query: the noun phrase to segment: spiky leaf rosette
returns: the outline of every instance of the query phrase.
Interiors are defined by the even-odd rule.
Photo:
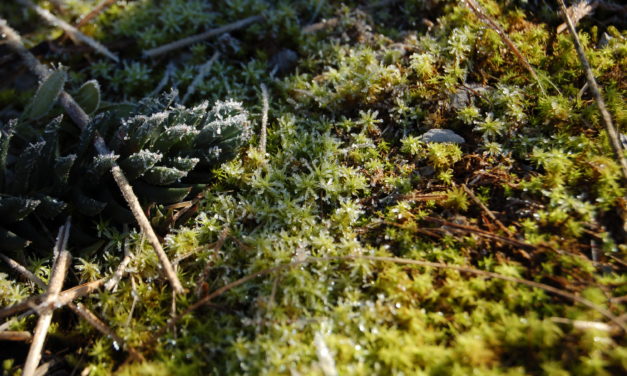
[[[190,109],[174,103],[174,94],[144,100],[135,107],[130,116],[119,118],[112,114],[97,115],[80,135],[69,136],[62,129],[62,117],[58,117],[48,124],[38,137],[14,137],[20,127],[15,121],[1,127],[0,150],[0,213],[6,213],[0,220],[0,252],[21,249],[32,242],[36,248],[46,248],[53,239],[45,236],[33,236],[33,232],[44,233],[42,226],[52,229],[69,214],[79,218],[75,220],[77,232],[75,239],[85,242],[92,240],[88,226],[95,221],[81,218],[101,215],[112,223],[132,222],[132,218],[108,172],[116,162],[120,165],[139,197],[145,204],[154,203],[161,204],[181,201],[199,184],[208,184],[211,179],[211,171],[236,155],[237,151],[250,137],[250,127],[247,113],[239,102],[231,101],[218,101],[211,108],[208,101]],[[103,137],[114,153],[99,156],[91,145],[96,132]]]

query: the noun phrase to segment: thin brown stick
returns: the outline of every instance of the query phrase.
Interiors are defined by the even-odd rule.
[[[174,290],[178,293],[182,293],[185,291],[173,270],[173,268],[158,238],[145,214],[142,209],[138,199],[134,193],[132,188],[119,166],[115,165],[111,171],[114,178],[133,214],[140,228],[157,254],[162,267]],[[4,34],[7,41],[7,45],[17,53],[23,60],[29,69],[41,79],[45,79],[49,73],[49,69],[42,64],[25,48],[19,35],[8,24],[4,19],[0,18],[0,34]],[[67,92],[63,91],[59,97],[59,102],[69,116],[81,130],[85,128],[89,122],[90,118]],[[98,153],[102,155],[112,154],[101,136],[97,135],[94,140],[94,145]]]
[[[143,211],[137,197],[134,193],[132,187],[119,166],[115,165],[111,171],[113,176],[138,223],[140,227],[157,254],[162,267],[173,288],[176,293],[184,293],[185,290],[177,276],[172,265],[149,221]]]
[[[311,257],[298,261],[258,271],[241,278],[215,290],[188,307],[181,313],[173,317],[144,345],[150,347],[165,333],[178,323],[182,318],[210,302],[215,298],[232,289],[242,285],[256,278],[294,267],[306,263],[335,261],[368,260],[376,262],[383,262],[414,265],[439,269],[448,269],[470,274],[512,282],[543,290],[553,294],[583,305],[600,313],[619,327],[623,332],[627,334],[627,327],[623,321],[604,308],[584,298],[546,284],[467,267],[435,262],[392,257],[360,256],[323,257],[319,258]]]
[[[0,341],[8,341],[25,342],[29,342],[32,340],[32,336],[30,332],[24,331],[2,331],[4,332],[0,332]]]
[[[462,187],[468,195],[486,214],[490,219],[498,225],[501,230],[511,237],[513,235],[511,231],[506,227],[504,225],[494,214],[480,199],[476,196],[472,190],[468,188],[465,184],[462,184]]]
[[[8,330],[12,324],[35,313],[35,311],[31,309],[19,315],[8,320],[0,325],[0,332],[2,332]]]
[[[482,230],[478,228],[471,226],[467,226],[458,224],[434,217],[428,216],[424,218],[427,221],[438,223],[451,229],[456,230],[473,233],[485,238],[498,241],[518,247],[526,249],[536,249],[537,247],[531,244],[523,242],[518,240],[494,234],[490,232]]]
[[[509,37],[503,28],[494,21],[482,8],[475,0],[462,0],[480,20],[494,30],[505,44],[514,54],[523,65],[530,73],[538,85],[542,93],[546,95],[545,90],[538,76],[534,69]]]
[[[34,312],[39,310],[40,311],[47,309],[51,304],[58,308],[59,308],[79,298],[90,294],[101,287],[105,283],[105,279],[98,279],[100,280],[93,281],[67,289],[59,293],[57,299],[51,303],[44,303],[45,294],[31,297],[9,307],[6,307],[0,310],[0,319],[11,316],[30,309]],[[3,330],[0,326],[0,331]]]
[[[592,321],[572,320],[567,318],[557,317],[552,317],[551,321],[562,324],[572,325],[574,328],[584,330],[596,330],[610,333],[611,335],[619,334],[620,330],[614,326],[601,322]]]
[[[65,31],[73,40],[82,42],[90,46],[97,52],[111,59],[116,62],[119,62],[119,58],[105,47],[105,46],[93,39],[87,36],[71,25],[55,16],[51,13],[35,4],[30,0],[15,0],[19,3],[31,9],[52,26],[57,27]]]
[[[0,258],[6,263],[13,269],[26,278],[34,283],[39,287],[43,289],[47,289],[45,283],[38,277],[23,266],[14,260],[0,253]]]
[[[588,85],[595,99],[598,108],[601,113],[601,119],[606,131],[616,158],[620,166],[623,177],[623,183],[627,183],[627,159],[624,157],[623,148],[617,131],[613,124],[611,116],[606,106],[599,87],[597,83],[586,55],[583,47],[580,41],[575,27],[567,12],[565,4],[563,0],[559,0],[560,8],[568,26],[569,31],[571,35],[580,61],[585,72]]]
[[[144,361],[144,357],[134,348],[127,343],[122,338],[117,335],[117,333],[110,328],[92,312],[86,307],[83,304],[79,303],[75,305],[75,311],[84,319],[94,327],[102,333],[111,338],[114,342],[114,346],[118,346],[127,350],[132,357],[140,361]]]
[[[143,356],[135,349],[129,345],[101,320],[86,307],[81,304],[74,304],[73,301],[80,297],[88,294],[97,289],[104,284],[105,279],[94,281],[69,289],[58,294],[58,298],[44,306],[45,303],[39,304],[45,309],[50,309],[50,307],[59,308],[67,305],[71,310],[84,319],[104,335],[109,337],[119,345],[127,349],[131,356],[139,360],[143,360]],[[10,265],[14,269],[39,286],[45,287],[44,282],[20,264],[5,256],[1,258]],[[115,279],[115,273],[108,282]],[[29,307],[33,304],[27,304]]]
[[[102,12],[115,3],[118,0],[104,0],[97,5],[94,9],[80,19],[76,26],[77,30],[83,26],[88,23]]]
[[[61,290],[71,261],[71,255],[66,249],[70,225],[69,221],[61,227],[55,248],[55,252],[56,256],[51,275],[47,293],[46,300],[50,302],[56,300],[58,294]],[[33,340],[28,353],[22,374],[25,376],[33,376],[41,358],[41,354],[47,334],[48,329],[52,320],[53,308],[40,314],[34,333]]]
[[[124,257],[109,280],[105,284],[105,289],[109,291],[113,291],[117,286],[123,277],[126,271],[126,269],[131,260],[131,256],[129,244],[128,239],[125,239],[124,244]]]
[[[264,15],[256,15],[258,16],[253,16],[228,24],[218,28],[212,29],[202,33],[175,41],[143,52],[144,56],[152,58],[169,52],[178,49],[203,41],[212,37],[239,29],[264,20]]]
[[[266,153],[267,135],[267,129],[269,106],[269,99],[268,92],[267,88],[265,84],[261,84],[262,102],[262,107],[261,130],[259,146],[261,152],[264,157]]]
[[[318,31],[337,26],[340,23],[341,19],[340,17],[334,17],[329,19],[325,20],[305,26],[301,31],[305,34],[313,33]],[[364,11],[372,11],[378,8],[387,7],[392,5],[399,0],[383,0],[373,4],[358,8]]]
[[[86,296],[97,290],[106,282],[105,278],[93,281],[71,288],[60,293],[57,300],[55,302],[55,306],[61,307],[81,297]]]
[[[599,4],[597,1],[591,2],[585,1],[581,1],[568,8],[569,17],[570,17],[575,25],[582,19],[587,16],[593,13]],[[566,22],[559,25],[556,31],[558,35],[563,32],[568,28]]]
[[[188,87],[186,93],[181,101],[182,104],[185,104],[192,95],[194,94],[197,87],[203,80],[208,73],[211,67],[220,55],[219,52],[216,51],[209,60],[202,65],[198,69],[198,73],[192,82]]]

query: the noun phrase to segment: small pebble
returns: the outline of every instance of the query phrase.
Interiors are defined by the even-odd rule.
[[[422,141],[426,142],[443,143],[464,143],[465,139],[459,135],[452,131],[447,129],[430,129],[421,136]]]

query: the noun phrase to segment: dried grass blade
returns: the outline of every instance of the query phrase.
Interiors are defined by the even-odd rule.
[[[71,255],[66,249],[70,225],[69,218],[65,225],[61,227],[55,248],[56,255],[46,296],[45,301],[52,302],[57,299],[57,296],[61,289],[71,261]],[[33,376],[41,358],[41,354],[47,334],[48,329],[52,320],[53,308],[42,313],[39,318],[35,329],[32,343],[27,356],[23,371],[23,376]]]
[[[17,2],[31,9],[52,26],[57,27],[63,30],[73,39],[84,43],[90,46],[97,52],[107,57],[116,62],[119,62],[119,58],[105,47],[105,46],[93,39],[87,36],[71,25],[55,16],[51,13],[35,4],[29,0],[17,0]]]

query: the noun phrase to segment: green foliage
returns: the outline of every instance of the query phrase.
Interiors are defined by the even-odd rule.
[[[53,72],[41,83],[30,105],[28,113],[29,118],[34,119],[38,119],[46,115],[51,110],[64,87],[67,79],[67,73],[61,69]]]
[[[96,224],[101,250],[91,255],[75,239],[72,282],[85,282],[108,275],[121,262],[123,245],[131,251],[130,275],[113,291],[100,291],[82,300],[114,330],[147,357],[147,362],[120,366],[123,352],[84,321],[66,321],[54,331],[87,340],[63,342],[70,367],[89,367],[91,374],[282,374],[322,375],[322,347],[327,347],[338,374],[512,375],[535,374],[559,375],[624,374],[627,368],[624,335],[595,329],[582,329],[578,321],[607,322],[598,312],[534,288],[453,270],[374,262],[362,259],[338,261],[335,257],[369,255],[449,263],[544,283],[591,300],[619,317],[625,314],[624,234],[624,185],[600,123],[569,35],[553,33],[559,21],[550,3],[481,1],[482,6],[503,28],[536,70],[547,92],[546,96],[500,37],[461,2],[408,0],[371,10],[372,2],[357,2],[236,0],[227,2],[142,0],[117,2],[84,31],[113,46],[135,43],[139,48],[118,48],[125,61],[118,66],[96,59],[88,67],[83,60],[50,53],[73,71],[66,86],[79,87],[87,78],[98,78],[103,88],[88,84],[75,95],[85,110],[95,108],[93,123],[81,135],[60,117],[42,130],[49,119],[5,123],[0,140],[2,204],[4,246],[20,250],[26,241],[16,233],[36,234],[42,220],[51,229],[67,212]],[[138,234],[111,225],[131,220],[107,173],[114,160],[121,166],[145,204],[151,203],[151,222],[169,230],[164,243],[189,293],[173,298],[154,254]],[[627,69],[625,33],[610,26],[608,44],[599,45],[604,13],[599,8],[594,17],[580,21],[580,32],[613,116],[624,127],[624,73]],[[267,21],[156,59],[139,59],[138,52],[263,11]],[[170,319],[173,305],[181,313],[207,290],[213,291],[251,273],[311,256],[327,258],[255,278],[214,298],[211,304],[190,313],[154,342],[150,337]],[[220,54],[188,103],[201,103],[184,108],[170,98],[146,99],[162,80],[184,92],[216,50]],[[250,109],[251,125],[261,117],[260,84],[268,86],[270,103],[266,151],[252,146],[238,154],[250,131],[243,107]],[[39,291],[0,272],[0,303],[7,306]],[[466,139],[462,144],[425,143],[420,136],[432,128],[450,129]],[[284,70],[274,69],[278,51],[288,49],[298,57],[298,62]],[[25,261],[38,276],[48,279],[51,264],[47,257]],[[97,157],[90,146],[97,130],[115,154]],[[302,26],[332,18],[316,32],[304,33]],[[87,12],[74,2],[67,2],[70,18]],[[32,330],[34,320],[19,320],[10,329]],[[472,202],[460,185],[466,183],[486,208]],[[207,101],[231,96],[246,104]],[[7,362],[4,369],[18,373],[16,363]]]
[[[81,86],[75,95],[75,97],[78,101],[78,103],[85,112],[89,115],[93,114],[99,109],[101,102],[101,96],[100,87],[99,83],[95,80],[90,80]]]
[[[217,102],[210,108],[207,101],[190,109],[174,104],[175,92],[160,99],[146,99],[137,104],[128,118],[119,119],[111,115],[97,115],[79,137],[64,137],[60,131],[63,117],[58,117],[48,124],[35,143],[11,142],[19,134],[19,124],[11,123],[2,129],[5,136],[2,146],[4,152],[2,197],[0,195],[0,212],[3,216],[1,230],[7,243],[3,250],[12,250],[26,244],[32,230],[39,226],[31,214],[40,216],[56,224],[55,220],[76,212],[89,217],[101,214],[110,216],[118,223],[128,223],[132,219],[108,173],[118,161],[132,184],[137,186],[139,197],[147,203],[173,203],[184,199],[197,184],[206,184],[212,181],[212,170],[233,156],[250,136],[248,114],[239,103],[232,101]],[[105,138],[114,152],[110,155],[98,155],[90,144],[96,131]],[[97,108],[96,84],[88,90],[83,86],[80,91],[87,95],[83,103],[87,107]],[[34,240],[36,248],[50,247],[49,241],[42,237]],[[83,245],[89,238],[87,229],[78,224],[78,231],[87,234],[76,240]]]

